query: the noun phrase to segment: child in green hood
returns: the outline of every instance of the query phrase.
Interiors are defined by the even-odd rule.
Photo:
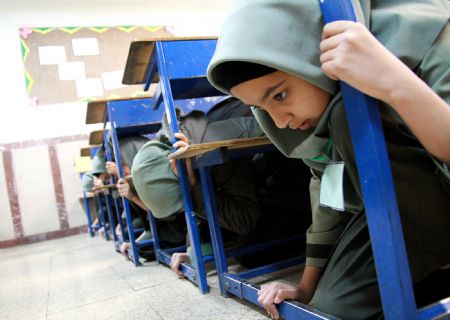
[[[309,224],[309,202],[307,198],[296,196],[307,188],[310,175],[309,170],[296,159],[288,159],[277,152],[265,155],[256,159],[245,157],[229,160],[219,165],[211,167],[211,172],[218,219],[225,238],[236,246],[259,243],[303,232]],[[132,170],[133,181],[137,192],[158,222],[179,221],[179,217],[184,218],[183,200],[175,161],[169,162],[168,155],[174,151],[171,145],[157,141],[150,141],[141,148],[133,161]],[[186,147],[190,142],[199,143],[261,136],[262,132],[258,124],[252,115],[249,108],[236,99],[228,98],[215,106],[206,114],[199,112],[193,112],[178,119],[181,132],[174,134],[178,141],[172,146],[177,148]],[[206,211],[201,183],[190,161],[186,161],[187,172],[193,209],[199,225],[201,239],[204,244],[202,252],[207,255],[211,249],[206,220]],[[283,255],[275,251],[275,255],[255,254],[236,258],[240,263],[247,266],[265,263],[271,258],[278,259]],[[192,259],[187,252],[172,254],[171,269],[181,276],[179,265]],[[284,182],[293,176],[291,172],[283,169],[294,166],[296,180],[288,185]],[[299,215],[299,206],[305,209],[304,213]],[[289,251],[283,256],[293,256]],[[273,228],[273,221],[277,221],[277,226]]]
[[[298,286],[276,283],[260,287],[259,301],[273,318],[278,318],[277,304],[286,299],[296,299],[335,316],[347,319],[380,317],[382,312],[364,208],[352,147],[341,96],[336,80],[341,80],[379,100],[383,124],[394,180],[410,266],[418,305],[431,302],[426,297],[438,298],[449,294],[450,287],[438,293],[430,279],[432,272],[449,272],[441,269],[450,264],[450,217],[448,213],[450,198],[435,173],[435,166],[429,154],[445,163],[450,164],[450,58],[449,4],[446,0],[405,1],[361,1],[361,13],[370,30],[360,23],[341,21],[323,25],[318,1],[238,0],[224,23],[216,50],[208,68],[208,79],[218,89],[231,94],[250,105],[263,130],[280,150],[288,156],[302,158],[314,173],[310,187],[313,222],[307,233],[306,266]],[[325,180],[341,181],[342,189],[332,195],[324,191]],[[327,169],[337,162],[343,162],[345,167],[331,175]],[[334,198],[343,197],[342,207]]]

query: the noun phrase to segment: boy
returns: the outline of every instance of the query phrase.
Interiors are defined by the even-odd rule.
[[[261,172],[257,174],[252,169],[252,161],[248,158],[238,158],[212,168],[218,217],[221,226],[236,243],[254,243],[273,238],[302,232],[309,212],[309,202],[298,196],[294,198],[293,204],[288,201],[280,202],[276,205],[268,203],[264,207],[260,206],[262,195],[254,181],[256,177],[269,177],[270,171]],[[132,167],[133,179],[137,193],[156,218],[161,220],[176,219],[182,216],[183,208],[175,162],[169,163],[167,156],[173,151],[171,146],[155,140],[146,144],[137,154]],[[196,143],[261,136],[261,131],[254,118],[250,116],[249,108],[235,99],[227,99],[216,106],[206,115],[199,113],[193,113],[181,119],[182,133],[174,135],[180,140],[173,145],[178,148],[188,145],[192,141]],[[201,223],[206,218],[201,185],[189,161],[187,161],[187,167],[192,199],[195,213]],[[309,171],[302,170],[301,163],[284,159],[284,166],[295,162],[297,183],[292,184],[292,190],[304,191],[304,182],[309,180]],[[172,255],[171,267],[177,274],[180,263],[190,261],[187,253]],[[276,219],[283,228],[274,228],[272,223]],[[204,243],[209,241],[207,233],[202,236]],[[304,208],[304,215],[293,209]],[[289,199],[289,194],[284,194],[284,200]],[[204,225],[199,229],[208,232]],[[272,173],[273,178],[279,177]]]
[[[216,52],[208,68],[208,78],[215,87],[240,99],[247,104],[256,106],[253,111],[264,131],[283,153],[291,157],[302,158],[311,168],[314,174],[310,185],[313,221],[307,235],[307,258],[305,270],[299,285],[272,284],[261,287],[258,300],[275,319],[279,316],[275,305],[285,299],[296,299],[335,316],[350,319],[372,318],[382,316],[376,276],[355,162],[341,97],[335,80],[341,80],[380,100],[382,117],[413,280],[418,288],[434,272],[438,272],[450,262],[450,235],[449,196],[434,174],[435,166],[425,150],[445,163],[450,163],[450,112],[449,29],[447,25],[450,14],[447,1],[431,0],[414,3],[407,1],[364,1],[361,8],[374,36],[361,24],[341,21],[323,26],[318,1],[247,1],[238,1],[224,23]],[[331,194],[321,193],[321,179],[343,181],[344,206],[337,206]],[[326,169],[341,161],[346,168],[340,176]],[[424,299],[432,290],[424,293],[416,289],[416,298],[419,305],[430,302]],[[449,288],[444,288],[441,296],[448,294]]]

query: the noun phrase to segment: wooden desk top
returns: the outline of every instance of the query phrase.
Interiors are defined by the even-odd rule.
[[[103,141],[103,134],[104,130],[94,130],[96,131],[92,131],[89,136],[89,144],[92,145],[101,145]]]
[[[116,185],[112,184],[110,185],[105,185],[92,188],[92,191],[103,191],[109,189],[115,189],[116,187]]]
[[[122,83],[127,85],[138,84],[143,84],[145,81],[145,75],[150,58],[153,54],[154,47],[156,41],[169,41],[192,40],[200,40],[217,39],[217,37],[210,37],[207,36],[203,37],[163,37],[144,39],[136,39],[131,43],[123,76]],[[159,77],[156,71],[154,78],[152,79],[152,83],[156,83],[159,82]]]
[[[229,150],[252,147],[271,144],[271,141],[266,137],[255,137],[257,138],[252,138],[236,139],[219,141],[199,144],[194,144],[190,145],[185,148],[179,149],[173,153],[168,156],[169,159],[181,159],[201,155],[208,152],[221,148],[226,148]]]

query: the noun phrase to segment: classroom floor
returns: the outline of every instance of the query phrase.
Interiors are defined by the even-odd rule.
[[[263,312],[234,298],[224,298],[219,294],[217,281],[213,271],[209,271],[208,283],[211,287],[211,293],[202,296],[195,285],[186,280],[178,279],[170,269],[152,262],[137,268],[116,253],[111,242],[107,242],[99,236],[92,238],[85,234],[65,238],[0,250],[0,319],[42,320],[73,319],[144,319],[148,320],[175,319],[212,319],[216,320],[249,319],[268,319]],[[298,276],[298,269],[290,272]]]

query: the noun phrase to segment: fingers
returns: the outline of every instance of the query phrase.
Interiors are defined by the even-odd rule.
[[[260,291],[258,293],[258,301],[264,308],[273,319],[277,319],[279,318],[279,314],[276,306],[274,302],[274,300],[277,294],[278,290],[278,288],[277,283],[273,283],[271,284],[266,286],[262,286]]]
[[[184,148],[188,146],[189,144],[187,142],[180,140],[176,142],[173,145],[173,147],[178,148],[176,149],[180,148],[184,147]]]
[[[185,143],[189,144],[189,140],[183,133],[179,132],[178,132],[174,134],[175,137],[181,141],[185,142]]]
[[[171,270],[175,272],[179,277],[184,277],[183,273],[179,270],[181,263],[185,262],[187,261],[186,256],[185,258],[186,253],[174,253],[172,256],[171,260],[170,265]]]
[[[274,303],[277,304],[278,304],[285,300],[295,299],[297,298],[297,294],[296,290],[290,289],[281,289],[279,290],[278,290],[277,294],[274,299]]]
[[[329,23],[326,24],[323,29],[322,34],[322,39],[326,39],[336,35],[342,33],[360,23],[351,21],[346,21],[342,20],[340,21],[336,21]]]

